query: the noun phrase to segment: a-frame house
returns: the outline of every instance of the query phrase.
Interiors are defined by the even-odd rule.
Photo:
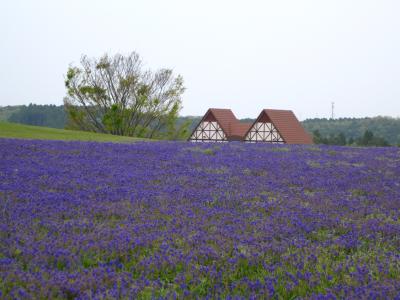
[[[190,136],[188,140],[196,142],[213,142],[236,141],[242,141],[245,133],[247,132],[251,125],[250,123],[242,123],[238,120],[230,109],[220,109],[210,108],[203,117],[199,123],[195,128]]]
[[[276,143],[281,144],[285,143],[290,144],[312,144],[313,142],[311,137],[302,126],[292,111],[288,110],[284,110],[264,109],[246,133],[244,137],[244,142],[257,142]]]

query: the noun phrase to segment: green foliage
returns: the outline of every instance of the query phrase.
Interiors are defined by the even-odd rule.
[[[189,130],[190,122],[188,121],[178,124],[177,121],[179,117],[178,115],[180,107],[176,104],[174,106],[169,113],[165,115],[165,122],[166,126],[165,130],[161,130],[158,135],[158,138],[164,139],[177,140],[186,139],[189,134]]]
[[[25,124],[29,125],[42,126],[46,126],[56,128],[64,128],[66,119],[65,111],[63,106],[48,105],[42,105],[30,104],[27,106],[21,106],[18,110],[13,112],[6,121]]]
[[[315,135],[317,129],[321,137],[327,139],[337,139],[337,135],[341,133],[346,137],[346,144],[349,145],[353,144],[356,145],[361,141],[357,140],[364,136],[364,135],[367,130],[373,133],[375,138],[374,143],[381,145],[385,144],[382,139],[386,140],[389,145],[396,145],[400,143],[400,118],[382,117],[375,117],[371,118],[352,118],[328,119],[308,119],[302,122],[302,124],[307,131],[311,133],[314,133],[314,137],[317,138],[317,143],[329,144],[326,140],[322,142]]]
[[[122,110],[118,105],[119,104],[113,104],[110,108],[103,116],[103,118],[102,122],[107,130],[107,131],[112,132],[112,131],[117,132],[115,133],[121,132],[123,124],[123,118],[125,114]]]
[[[4,107],[0,107],[0,122],[7,122],[12,114],[16,113],[17,112],[21,109],[21,106],[6,106]]]
[[[181,76],[174,76],[172,70],[166,69],[161,69],[155,72],[147,70],[142,70],[142,63],[137,53],[134,52],[127,56],[118,54],[113,56],[104,55],[96,60],[83,56],[81,60],[81,67],[69,67],[65,79],[65,84],[67,91],[67,96],[64,101],[68,119],[68,128],[78,129],[117,135],[167,139],[179,139],[187,134],[188,123],[176,128],[176,122],[178,114],[182,107],[181,96],[185,90]]]
[[[332,135],[323,137],[319,131],[314,129],[313,134],[314,143],[319,144],[336,145],[340,145],[345,146],[343,145],[366,146],[389,146],[389,143],[383,138],[374,136],[373,132],[367,129],[362,136],[355,139],[351,136],[348,140],[342,132],[336,135]]]
[[[314,130],[313,133],[313,137],[314,143],[319,144],[338,145],[347,145],[348,143],[348,141],[343,133],[341,132],[335,135],[333,135],[326,137],[322,136],[319,130]]]
[[[389,143],[383,138],[374,136],[373,132],[369,130],[366,130],[363,136],[357,140],[357,144],[361,146],[389,146]]]

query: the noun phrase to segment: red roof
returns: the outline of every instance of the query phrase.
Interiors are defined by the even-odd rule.
[[[238,121],[231,129],[231,133],[230,131],[231,137],[232,139],[235,138],[235,140],[243,140],[243,139],[245,135],[252,125],[251,123],[242,123]]]
[[[292,111],[288,110],[284,110],[264,109],[253,124],[249,123],[242,123],[238,120],[230,109],[224,109],[210,108],[199,123],[206,121],[212,122],[216,121],[220,125],[226,136],[228,141],[243,141],[245,137],[252,127],[255,122],[272,122],[286,144],[312,144],[313,142],[312,138],[304,129]],[[196,126],[195,131],[198,126]]]
[[[200,122],[207,121],[217,121],[219,125],[220,125],[226,136],[229,141],[237,140],[240,141],[242,140],[245,134],[249,129],[252,124],[248,123],[242,123],[238,120],[230,109],[226,109],[210,108],[204,116]]]
[[[281,136],[286,143],[291,144],[313,144],[312,138],[305,130],[294,114],[291,110],[282,110],[268,109],[264,109],[260,114],[255,122],[263,118],[268,118],[274,125]]]

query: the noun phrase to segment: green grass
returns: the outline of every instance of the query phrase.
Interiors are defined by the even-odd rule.
[[[88,141],[111,142],[132,142],[146,139],[141,139],[137,138],[122,136],[81,131],[59,129],[44,127],[34,126],[12,123],[0,122],[0,138],[9,138],[30,139],[53,140],[73,140]]]

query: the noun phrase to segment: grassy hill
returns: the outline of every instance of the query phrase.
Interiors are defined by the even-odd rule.
[[[59,129],[44,127],[25,125],[18,124],[12,123],[0,122],[0,138],[11,138],[32,139],[55,140],[73,140],[90,141],[113,142],[133,142],[139,140],[145,140],[136,138],[97,133],[83,131],[79,131]]]

